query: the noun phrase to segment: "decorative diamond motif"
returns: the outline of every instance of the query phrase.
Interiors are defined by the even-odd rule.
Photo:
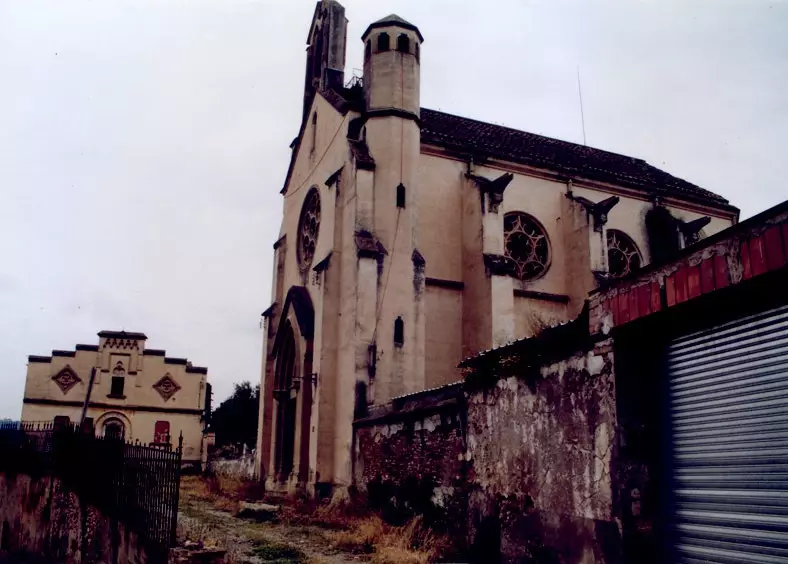
[[[181,389],[181,388],[168,372],[157,383],[152,386],[161,396],[165,401],[169,400],[173,395]]]
[[[68,364],[62,370],[52,377],[52,379],[58,386],[64,394],[65,394],[78,383],[81,382],[81,378],[76,373]]]

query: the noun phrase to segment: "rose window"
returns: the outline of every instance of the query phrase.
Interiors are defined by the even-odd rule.
[[[545,273],[549,265],[550,255],[549,243],[544,229],[533,217],[521,212],[514,212],[505,215],[504,219],[505,255],[514,262],[516,276],[522,280],[530,280],[538,277]]]
[[[308,268],[311,264],[315,251],[319,232],[320,220],[320,198],[317,188],[312,188],[306,197],[303,206],[299,223],[297,247],[298,262],[303,269]]]
[[[642,261],[640,254],[634,242],[627,235],[620,231],[612,229],[607,230],[608,266],[610,275],[617,278],[625,276],[637,270],[641,267]]]

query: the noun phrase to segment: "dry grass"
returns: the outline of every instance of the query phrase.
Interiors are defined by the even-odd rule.
[[[177,537],[182,544],[188,541],[201,543],[205,547],[214,547],[226,550],[225,562],[230,563],[242,562],[245,551],[243,545],[237,539],[225,534],[218,528],[209,523],[190,517],[179,512],[177,522]]]
[[[260,484],[247,480],[222,476],[213,475],[208,477],[194,476],[183,476],[181,480],[181,495],[186,501],[190,498],[209,502],[218,509],[236,514],[240,508],[240,501],[254,501],[263,498],[263,490]]]
[[[372,562],[376,564],[392,564],[396,563],[413,564],[423,564],[442,560],[451,553],[451,544],[446,537],[436,534],[424,525],[422,516],[412,519],[403,526],[393,526],[387,523],[377,514],[369,513],[365,516],[340,517],[335,530],[327,532],[326,536],[333,547],[339,550],[357,555],[364,554],[369,555]],[[335,510],[332,514],[340,513]],[[326,519],[322,516],[321,521]]]
[[[332,549],[364,557],[374,564],[422,564],[444,560],[452,555],[452,545],[447,537],[436,534],[425,525],[421,517],[417,517],[402,526],[394,526],[385,522],[379,514],[370,511],[362,501],[347,501],[335,503],[320,503],[310,499],[289,498],[285,499],[263,496],[259,486],[248,481],[220,476],[213,476],[205,478],[191,476],[182,478],[181,491],[184,502],[191,498],[206,501],[218,509],[237,515],[241,500],[261,500],[280,505],[279,522],[285,526],[323,529],[319,542],[327,542]],[[210,538],[210,533],[197,530],[196,535],[201,538]]]

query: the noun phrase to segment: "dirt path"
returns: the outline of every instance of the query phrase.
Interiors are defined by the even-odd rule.
[[[192,498],[181,502],[179,514],[179,533],[194,540],[201,540],[207,544],[217,544],[228,549],[226,560],[230,564],[356,564],[363,561],[362,557],[342,553],[332,549],[324,530],[320,528],[269,523],[260,523],[236,517],[228,512],[218,510],[208,502]]]

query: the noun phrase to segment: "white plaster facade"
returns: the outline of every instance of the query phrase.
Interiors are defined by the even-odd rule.
[[[533,334],[546,324],[574,319],[581,311],[586,298],[608,271],[607,233],[611,228],[625,233],[638,248],[641,264],[650,262],[657,235],[649,236],[646,215],[655,208],[669,211],[677,248],[687,242],[678,225],[702,218],[704,236],[736,223],[739,213],[723,199],[634,159],[420,108],[420,31],[394,14],[370,25],[357,48],[365,50],[363,84],[342,85],[341,74],[347,42],[344,10],[335,0],[318,1],[308,40],[304,115],[283,190],[283,217],[279,239],[274,245],[272,305],[265,314],[257,468],[270,488],[302,488],[312,492],[351,485],[353,420],[364,416],[367,405],[458,380],[457,362],[479,351]],[[525,280],[512,275],[504,233],[504,219],[509,212],[525,212],[541,226],[549,242],[549,266],[537,276]],[[311,190],[319,194],[319,225],[313,254],[306,262],[298,251],[303,203]],[[539,145],[535,150],[505,148],[520,139]],[[551,164],[537,158],[536,152],[553,151]],[[593,205],[613,197],[619,198],[604,210]]]

